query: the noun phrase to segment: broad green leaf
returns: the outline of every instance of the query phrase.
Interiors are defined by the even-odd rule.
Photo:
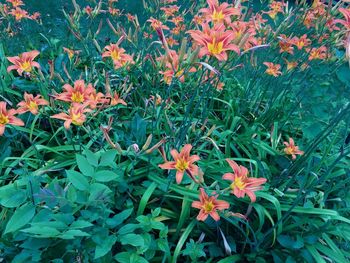
[[[129,208],[131,209],[127,209],[117,214],[111,218],[108,218],[106,221],[107,224],[112,228],[114,228],[119,225],[123,223],[123,221],[127,219],[131,214],[133,210],[133,208]]]
[[[116,151],[118,150],[109,150],[107,151],[103,153],[102,153],[100,161],[100,165],[103,166],[108,166],[114,163],[116,161],[114,161],[118,152]]]
[[[56,228],[45,226],[34,226],[21,230],[23,232],[34,235],[37,237],[42,238],[48,238],[57,237],[60,233]]]
[[[130,245],[138,247],[143,247],[145,243],[145,242],[142,236],[137,234],[130,233],[125,235],[119,236],[119,239],[122,245]]]
[[[5,229],[4,234],[5,234],[16,231],[17,230],[29,223],[32,218],[34,217],[35,213],[35,206],[31,204],[26,204],[16,209],[15,213],[12,216],[8,222]]]
[[[95,179],[100,182],[107,182],[111,181],[116,180],[118,181],[121,177],[120,175],[114,172],[106,170],[101,170],[103,171],[99,171],[94,174],[94,179]]]
[[[130,252],[120,252],[122,253],[118,253],[114,258],[116,260],[120,263],[148,263],[148,261],[142,257],[134,253]]]
[[[96,246],[94,259],[96,259],[102,257],[108,253],[110,250],[111,252],[112,247],[115,243],[117,241],[117,237],[115,236],[107,236],[109,237],[105,238],[102,244],[99,244]]]
[[[78,190],[85,191],[89,189],[89,184],[87,179],[80,173],[73,170],[67,170],[66,172],[68,180],[73,184],[73,186],[77,188]]]
[[[92,177],[94,173],[94,168],[84,156],[77,154],[76,157],[77,164],[80,171],[83,175],[87,176]]]

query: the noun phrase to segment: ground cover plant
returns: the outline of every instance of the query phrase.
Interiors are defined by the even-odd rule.
[[[266,262],[350,262],[349,178],[350,156],[350,113],[349,94],[350,11],[346,2],[229,1],[205,0],[195,1],[157,0],[129,1],[121,0],[56,2],[59,21],[47,10],[36,9],[37,4],[31,1],[0,0],[0,230],[0,262]]]

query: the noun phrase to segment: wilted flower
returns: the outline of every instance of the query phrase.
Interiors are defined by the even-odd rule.
[[[25,92],[24,95],[24,100],[18,103],[17,106],[19,107],[17,110],[18,114],[22,114],[29,111],[33,114],[35,115],[38,114],[38,106],[42,106],[50,104],[44,99],[43,99],[41,95],[34,96]]]
[[[127,103],[124,100],[120,98],[119,94],[116,92],[112,92],[112,94],[108,93],[106,97],[106,98],[110,100],[110,105],[113,106],[120,104],[125,105],[126,107]]]
[[[80,50],[74,50],[64,47],[63,48],[64,52],[65,52],[67,53],[70,60],[75,56],[73,55],[77,55],[82,51]]]
[[[190,156],[190,152],[192,148],[192,145],[188,144],[186,144],[182,149],[180,153],[179,154],[177,150],[173,149],[170,153],[174,159],[174,161],[167,162],[163,164],[158,165],[162,169],[172,170],[176,170],[176,180],[177,184],[180,184],[183,178],[184,173],[187,172],[187,173],[193,180],[194,176],[198,174],[198,167],[199,166],[192,164],[200,159],[198,155],[194,155]]]
[[[11,109],[7,110],[6,107],[6,102],[2,102],[4,101],[0,102],[0,136],[2,136],[5,130],[6,125],[23,126],[24,126],[24,122],[20,119],[14,116],[18,113],[17,112],[15,109]]]
[[[228,173],[224,174],[222,178],[226,180],[232,181],[230,187],[234,195],[239,198],[243,198],[246,195],[250,196],[251,202],[256,202],[256,196],[254,192],[262,189],[261,185],[268,181],[264,178],[258,178],[248,177],[248,169],[245,167],[238,164],[232,160],[226,159],[232,169],[233,169],[234,173]]]
[[[292,158],[293,160],[296,159],[296,155],[303,155],[304,153],[303,151],[299,150],[299,147],[295,145],[293,138],[289,138],[289,143],[287,142],[283,142],[286,147],[285,146],[284,152],[288,155],[292,155]]]
[[[40,67],[39,63],[34,61],[35,57],[37,57],[40,53],[39,51],[35,50],[34,51],[26,52],[23,53],[18,56],[11,57],[7,57],[7,58],[13,65],[12,65],[7,68],[7,72],[9,72],[13,70],[17,70],[17,71],[20,76],[24,72],[30,73],[31,72],[33,67],[40,69]]]
[[[208,196],[203,188],[200,188],[200,193],[199,197],[200,201],[193,201],[192,203],[192,207],[199,209],[200,209],[200,211],[197,217],[197,220],[201,221],[205,221],[209,215],[210,216],[216,221],[220,221],[220,217],[217,211],[228,209],[230,206],[228,202],[221,200],[217,200],[217,195],[212,196]]]

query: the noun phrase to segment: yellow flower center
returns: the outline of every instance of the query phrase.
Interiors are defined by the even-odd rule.
[[[205,201],[202,207],[206,214],[207,213],[211,213],[213,210],[215,206],[212,201]]]
[[[80,113],[76,114],[73,113],[71,117],[72,121],[73,124],[79,126],[80,126],[84,123],[83,122],[80,118],[81,118],[81,114]]]
[[[295,153],[295,147],[292,147],[290,146],[285,148],[285,153],[291,155]]]
[[[189,164],[189,163],[183,159],[178,159],[180,160],[177,160],[175,168],[179,171],[184,172],[187,168],[188,170]]]
[[[224,20],[225,16],[222,12],[223,11],[217,12],[215,9],[212,15],[212,19],[214,23],[217,22],[222,22]]]
[[[246,185],[244,181],[243,182],[242,177],[236,177],[234,181],[231,185],[232,186],[230,186],[232,190],[235,188],[239,188],[239,190],[243,190],[244,189]]]
[[[30,62],[28,61],[26,61],[21,64],[20,65],[21,69],[26,72],[30,72],[32,71],[32,67]]]
[[[217,55],[223,52],[223,42],[219,42],[217,43],[215,39],[216,38],[214,38],[212,43],[208,43],[207,46],[209,52],[214,55]]]
[[[175,75],[177,77],[183,76],[182,75],[184,71],[184,69],[182,69],[178,71]]]
[[[82,93],[78,92],[73,92],[71,98],[72,102],[80,103],[84,102],[84,97]]]
[[[38,108],[38,106],[36,102],[34,101],[30,101],[27,105],[30,110],[37,110]]]
[[[111,57],[113,61],[117,61],[120,60],[120,54],[117,50],[113,50],[111,53]]]
[[[5,115],[1,113],[0,114],[0,123],[1,125],[5,125],[5,124],[9,123],[9,118]]]

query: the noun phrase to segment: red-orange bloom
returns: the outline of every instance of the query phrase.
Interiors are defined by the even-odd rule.
[[[58,94],[54,97],[58,100],[74,103],[83,103],[89,100],[90,98],[90,94],[95,90],[90,82],[86,87],[84,80],[76,80],[74,83],[74,87],[73,87],[69,84],[65,84],[62,88],[66,91],[59,94]]]
[[[111,57],[113,61],[114,67],[116,69],[120,68],[129,63],[133,64],[134,62],[132,56],[129,55],[125,53],[125,49],[119,47],[118,43],[116,44],[111,44],[106,46],[105,49],[106,51],[102,54],[102,58],[107,57]]]
[[[307,38],[307,35],[305,34],[299,38],[298,37],[294,37],[293,40],[294,45],[300,50],[305,47],[309,46],[311,44],[311,40]]]
[[[294,44],[294,41],[290,38],[283,34],[282,33],[279,37],[280,41],[279,42],[280,49],[280,53],[286,52],[290,54],[292,54],[294,53],[294,49],[292,45]]]
[[[216,24],[213,28],[209,28],[209,25],[206,23],[202,25],[203,31],[195,30],[191,30],[187,31],[195,41],[195,42],[201,46],[199,54],[200,58],[205,55],[215,56],[219,61],[226,61],[228,57],[226,52],[231,50],[236,52],[238,55],[241,51],[237,45],[231,43],[234,38],[234,33],[230,30],[225,31],[225,26],[222,24]]]
[[[232,169],[233,169],[234,173],[228,173],[224,174],[222,178],[226,180],[232,181],[230,187],[234,195],[239,198],[243,198],[246,195],[250,196],[251,202],[256,202],[256,196],[254,192],[262,189],[261,185],[268,181],[264,178],[258,178],[248,177],[248,173],[249,173],[247,168],[238,164],[232,160],[226,159]]]
[[[22,20],[24,18],[30,18],[28,19],[32,18],[28,15],[28,12],[18,7],[15,7],[17,8],[11,10],[9,13],[10,14],[15,17],[15,20],[18,21]]]
[[[199,9],[199,13],[203,13],[202,14],[208,22],[211,21],[214,23],[227,23],[227,24],[231,22],[231,16],[235,15],[238,16],[240,15],[240,10],[236,8],[232,7],[227,3],[225,2],[219,5],[219,4],[218,0],[207,0],[208,6],[210,7],[206,8]]]
[[[180,184],[183,178],[184,173],[187,172],[187,173],[193,180],[193,176],[198,175],[198,166],[193,164],[195,162],[201,159],[198,155],[194,155],[190,156],[190,152],[192,148],[192,145],[188,144],[186,144],[182,149],[180,153],[179,154],[177,150],[173,149],[170,153],[174,159],[174,161],[170,161],[163,164],[158,165],[162,169],[172,170],[176,170],[176,180],[177,184]]]
[[[208,196],[203,188],[200,188],[200,193],[199,197],[200,201],[193,201],[192,203],[192,207],[199,209],[200,209],[200,211],[197,217],[197,220],[201,221],[205,221],[209,215],[210,216],[216,221],[220,221],[220,217],[217,211],[228,209],[230,206],[228,202],[221,200],[217,200],[217,195],[212,196]]]
[[[350,9],[342,8],[337,9],[342,13],[345,19],[344,20],[342,19],[336,19],[332,22],[335,23],[339,23],[341,24],[349,30],[350,28]]]
[[[309,53],[310,51],[308,60],[310,61],[312,60],[319,59],[321,60],[327,58],[327,48],[326,46],[322,46],[318,48],[307,49],[307,53],[308,51]]]
[[[14,109],[7,110],[6,107],[6,102],[0,102],[0,136],[2,136],[5,130],[5,126],[10,124],[16,126],[24,126],[24,122],[20,119],[14,116],[17,114],[17,111]]]
[[[304,153],[303,151],[299,150],[299,147],[295,145],[293,138],[289,138],[289,143],[287,142],[283,142],[286,147],[285,146],[284,152],[288,155],[292,155],[292,158],[293,160],[296,159],[296,155],[303,155]]]
[[[151,28],[152,26],[153,30],[157,30],[156,31],[161,29],[165,30],[169,30],[169,27],[165,26],[167,25],[162,25],[164,24],[160,21],[152,17],[146,21],[151,23]]]
[[[7,0],[5,1],[11,3],[13,7],[23,6],[24,4],[22,0]]]
[[[13,65],[12,65],[7,68],[7,72],[9,72],[13,70],[17,70],[17,71],[20,76],[24,72],[30,73],[31,72],[33,67],[40,69],[40,67],[39,63],[34,61],[35,57],[37,57],[40,53],[39,51],[35,50],[34,51],[26,52],[23,53],[18,56],[10,57],[6,57]]]
[[[67,130],[69,129],[71,124],[73,124],[79,126],[83,125],[83,124],[86,120],[85,112],[90,112],[91,110],[86,108],[86,104],[73,103],[72,107],[68,110],[68,114],[66,113],[62,113],[56,114],[50,117],[53,118],[62,120],[66,121],[64,122],[64,126]]]
[[[110,105],[113,106],[120,104],[125,105],[126,107],[127,103],[124,100],[120,98],[119,94],[116,92],[112,92],[112,94],[107,94],[106,98],[109,99],[110,99]]]
[[[44,99],[43,99],[41,95],[34,96],[25,92],[24,95],[24,100],[18,103],[17,106],[19,107],[17,110],[18,114],[22,114],[29,111],[33,114],[35,115],[38,114],[38,106],[42,106],[50,104]]]
[[[266,73],[275,77],[277,77],[283,73],[280,70],[281,67],[280,64],[276,64],[269,62],[265,62],[263,63],[266,67],[267,65],[267,68],[265,72]]]

